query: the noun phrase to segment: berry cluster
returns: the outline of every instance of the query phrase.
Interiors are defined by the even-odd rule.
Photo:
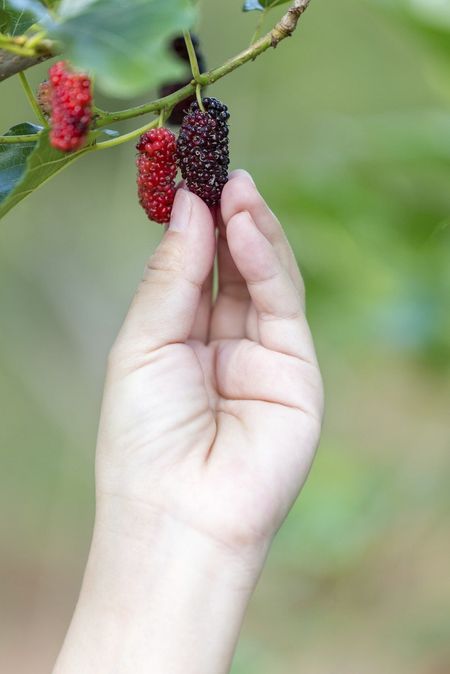
[[[71,152],[79,149],[86,140],[92,118],[92,95],[90,78],[85,74],[71,72],[65,61],[59,61],[50,68],[49,74],[50,90],[51,124],[50,141],[53,147],[63,152]]]
[[[175,105],[168,120],[172,124],[177,125],[181,125],[184,115],[189,107],[195,100],[195,95],[193,95]],[[164,97],[170,95],[189,83],[192,79],[190,67],[186,68],[186,76],[179,81],[171,82],[162,85],[159,90],[159,96]],[[189,66],[190,62],[185,40],[183,36],[176,36],[171,43],[171,50],[178,59]],[[200,45],[198,37],[191,33],[191,37],[200,71],[203,72],[206,70],[206,63]]]
[[[136,147],[139,153],[136,161],[138,169],[138,194],[140,203],[150,219],[161,224],[169,222],[176,189],[175,180],[177,171],[176,160],[176,136],[166,128],[158,128],[143,134]]]
[[[202,101],[206,112],[202,112],[196,102],[192,104],[183,120],[177,144],[177,157],[178,165],[190,191],[196,194],[209,206],[214,206],[219,203],[223,188],[228,179],[229,154],[228,139],[229,132],[228,125],[229,113],[227,107],[215,98],[206,98]]]

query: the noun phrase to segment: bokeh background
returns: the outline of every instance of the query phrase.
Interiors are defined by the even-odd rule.
[[[448,674],[450,670],[450,490],[450,4],[448,0],[313,0],[294,38],[218,83],[210,92],[225,100],[232,110],[232,164],[249,169],[288,232],[307,282],[309,318],[316,338],[326,386],[327,413],[320,453],[308,484],[278,538],[248,614],[233,674]],[[43,674],[50,671],[76,600],[88,547],[93,515],[93,455],[106,356],[147,257],[161,236],[160,228],[146,220],[135,199],[134,147],[130,144],[77,162],[21,204],[0,223],[0,312],[1,588],[0,672],[7,674]],[[248,43],[258,15],[240,13],[240,0],[204,0],[200,31],[210,66],[218,64]],[[1,85],[0,128],[32,119],[16,80]],[[29,73],[34,84],[44,78],[46,66]],[[124,102],[101,100],[104,107],[124,107]]]

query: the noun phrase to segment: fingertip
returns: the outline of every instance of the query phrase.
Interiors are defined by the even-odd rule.
[[[250,181],[255,186],[255,182],[252,176],[247,170],[239,168],[240,169],[236,169],[229,174],[229,181],[238,178],[243,178]]]
[[[221,203],[221,211],[223,219],[225,223],[238,212],[243,211],[247,211],[251,212],[256,210],[260,201],[262,199],[250,174],[243,169],[239,169],[230,174],[230,179],[223,189]]]
[[[231,255],[239,271],[247,282],[256,282],[275,273],[277,269],[276,258],[273,248],[258,228],[251,215],[248,211],[242,211],[232,216],[226,225],[226,234]]]

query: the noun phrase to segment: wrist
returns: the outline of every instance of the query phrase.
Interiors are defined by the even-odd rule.
[[[247,605],[262,568],[268,546],[237,551],[229,548],[163,513],[154,511],[148,505],[102,495],[98,503],[93,539],[79,604],[55,674],[71,674],[72,670],[63,664],[74,660],[72,642],[85,659],[77,668],[86,673],[114,670],[118,674],[132,673],[177,674],[220,674],[228,672]]]

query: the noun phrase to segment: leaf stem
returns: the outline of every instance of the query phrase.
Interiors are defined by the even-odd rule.
[[[26,96],[36,116],[43,126],[48,126],[48,122],[43,114],[30,86],[25,74],[22,70],[19,74],[19,78]]]
[[[196,53],[195,48],[193,44],[191,35],[189,31],[184,31],[183,35],[188,53],[190,64],[192,74],[195,81],[198,82],[200,81],[200,71]]]
[[[177,104],[195,93],[197,84],[204,86],[212,84],[248,62],[255,59],[270,48],[275,48],[283,40],[293,34],[300,18],[309,5],[311,0],[295,0],[290,8],[274,28],[246,49],[227,61],[222,65],[198,76],[198,81],[194,79],[188,84],[172,94],[149,103],[123,110],[104,114],[97,120],[96,127],[100,128],[107,125],[155,112],[159,112],[164,108],[172,108]]]

